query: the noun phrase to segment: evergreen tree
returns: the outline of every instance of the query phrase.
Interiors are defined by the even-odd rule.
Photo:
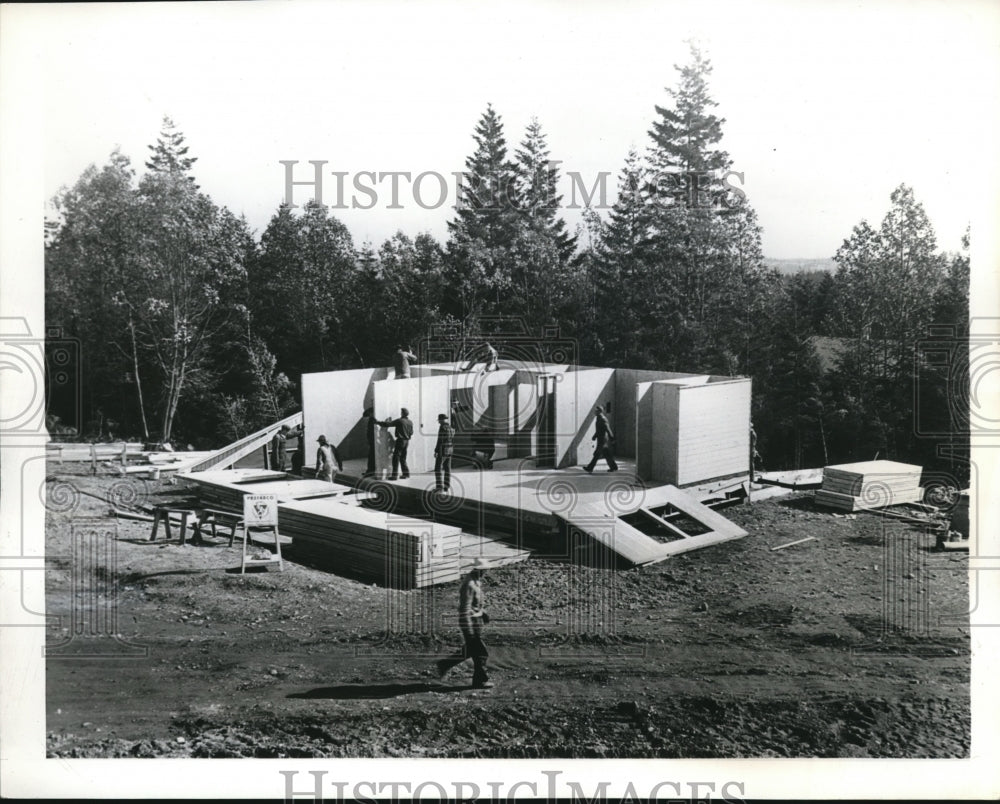
[[[674,65],[680,75],[677,87],[665,89],[674,100],[673,108],[656,105],[658,117],[649,133],[653,141],[652,166],[656,171],[678,169],[685,174],[727,170],[731,164],[729,154],[716,147],[722,138],[722,129],[725,119],[717,117],[710,111],[718,105],[709,95],[708,80],[712,72],[711,63],[694,43],[689,43],[691,59],[685,67]]]
[[[459,193],[455,217],[448,225],[450,235],[447,250],[447,281],[453,292],[449,297],[448,312],[474,330],[479,317],[503,311],[505,295],[512,286],[509,247],[517,236],[520,224],[517,206],[516,167],[507,159],[507,147],[501,120],[490,104],[476,126],[473,137],[477,149],[466,159],[466,169]]]
[[[915,454],[922,448],[916,443],[913,417],[914,371],[917,344],[928,335],[928,326],[934,322],[935,303],[946,276],[945,261],[936,251],[936,238],[928,217],[908,186],[900,184],[890,196],[891,205],[878,231],[862,220],[835,254],[836,313],[832,318],[832,330],[848,344],[837,371],[831,381],[840,398],[840,407],[846,411],[844,436],[859,449],[873,446],[884,456]]]
[[[525,137],[516,153],[517,177],[517,198],[523,215],[532,229],[547,235],[553,239],[562,259],[567,261],[572,258],[576,247],[575,238],[567,232],[565,222],[559,214],[562,198],[558,192],[559,170],[551,159],[545,136],[537,119],[533,118],[527,129]]]
[[[473,138],[477,148],[466,160],[466,169],[458,198],[456,219],[448,223],[450,232],[469,240],[479,240],[488,248],[497,248],[508,244],[514,229],[518,200],[517,170],[507,156],[507,146],[501,118],[489,104],[474,130]]]
[[[747,372],[752,364],[751,333],[769,281],[763,265],[760,228],[756,215],[744,197],[725,192],[721,173],[731,165],[729,155],[718,147],[724,121],[711,111],[717,105],[707,90],[712,63],[692,44],[690,63],[678,69],[678,88],[667,91],[675,101],[672,108],[657,106],[658,117],[649,133],[652,141],[649,157],[651,168],[644,208],[648,238],[645,263],[650,274],[647,297],[651,302],[650,314],[639,324],[652,361],[666,368],[724,373]]]
[[[144,164],[151,172],[158,173],[185,175],[188,181],[194,183],[193,176],[188,175],[197,158],[187,156],[188,151],[183,134],[177,130],[175,124],[169,116],[164,116],[160,136],[155,145],[147,146],[151,153],[150,159]]]
[[[637,151],[632,149],[619,176],[616,200],[609,214],[607,223],[600,226],[596,243],[589,261],[591,282],[594,288],[592,331],[595,335],[595,360],[613,365],[642,367],[647,361],[640,356],[642,327],[640,323],[644,317],[649,325],[652,276],[647,262],[648,252],[649,220],[646,213],[645,168]]]

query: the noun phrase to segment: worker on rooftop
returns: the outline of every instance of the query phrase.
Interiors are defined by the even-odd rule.
[[[393,364],[395,372],[395,379],[408,379],[411,377],[410,364],[418,362],[417,356],[412,353],[409,344],[404,348],[401,344],[394,353]]]
[[[484,373],[498,370],[498,351],[488,342],[484,342],[481,346],[476,349],[470,356],[466,365],[458,370],[465,372],[472,370],[475,364],[480,361],[484,362],[484,367],[482,371]]]

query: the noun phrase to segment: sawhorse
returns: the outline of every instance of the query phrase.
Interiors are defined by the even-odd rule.
[[[199,509],[197,527],[200,535],[205,524],[210,525],[213,538],[217,536],[217,527],[230,528],[229,541],[229,547],[233,546],[237,529],[243,527],[243,518],[242,514],[214,509]]]
[[[153,526],[149,541],[155,541],[160,520],[164,523],[167,541],[172,539],[170,514],[177,514],[181,516],[180,529],[180,545],[185,545],[187,524],[190,516],[196,518],[193,524],[192,543],[198,543],[202,542],[200,530],[197,526],[197,512],[191,507],[176,507],[168,505],[156,505],[153,511]]]
[[[280,537],[276,526],[262,527],[248,527],[243,523],[243,536],[241,566],[241,574],[244,574],[247,566],[264,566],[276,563],[279,567],[279,571],[283,571],[283,561],[282,557]],[[273,532],[276,554],[270,558],[262,559],[248,559],[247,554],[248,541],[252,544],[252,540],[250,537],[250,531],[259,532]]]

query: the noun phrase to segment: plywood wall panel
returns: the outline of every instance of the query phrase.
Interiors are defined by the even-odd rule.
[[[636,384],[664,380],[677,379],[700,376],[686,373],[631,369],[615,369],[614,410],[617,426],[616,456],[628,459],[636,459],[636,424],[635,415],[637,398],[636,393]]]
[[[389,369],[377,368],[302,374],[302,395],[306,445],[306,466],[314,466],[316,439],[323,433],[337,448],[343,459],[367,457],[367,446],[362,415],[365,408],[373,404],[373,383],[386,378]]]
[[[606,405],[611,404],[612,410],[609,419],[613,432],[618,435],[617,406],[615,402],[615,369],[591,369],[566,373],[556,385],[556,467],[564,467],[589,462],[593,454],[594,408],[599,404]]]
[[[658,481],[675,484],[678,471],[679,396],[683,388],[668,381],[652,382],[650,393],[652,398],[651,411],[652,419],[646,438],[650,442],[651,458],[651,477]]]
[[[749,472],[749,432],[751,383],[748,379],[724,383],[681,387],[678,426],[678,470],[675,485],[685,485],[713,478]]]
[[[639,382],[635,387],[634,419],[636,423],[632,433],[632,443],[637,446],[635,453],[638,477],[652,479],[652,446],[651,441],[646,435],[651,431],[653,418],[653,396],[651,392],[652,382]]]
[[[417,377],[403,380],[388,380],[374,384],[375,412],[376,418],[381,420],[398,418],[402,407],[408,408],[414,427],[414,433],[408,449],[408,464],[411,474],[433,471],[434,460],[433,450],[437,435],[437,415],[442,412],[450,416],[450,391],[454,384],[454,377],[446,375]],[[380,428],[376,467],[379,471],[391,469],[389,449],[391,442],[387,435],[394,431],[390,428]]]

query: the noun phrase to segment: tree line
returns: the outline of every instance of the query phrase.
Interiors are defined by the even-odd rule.
[[[489,105],[475,127],[459,198],[443,244],[431,235],[398,232],[379,246],[356,242],[330,209],[310,201],[299,210],[281,205],[258,238],[244,219],[212,201],[197,185],[184,137],[168,118],[139,178],[127,157],[116,151],[102,169],[92,166],[54,201],[56,216],[46,224],[46,323],[80,342],[79,388],[64,394],[49,386],[50,425],[58,431],[58,416],[88,437],[126,436],[215,447],[273,421],[297,407],[298,379],[303,372],[385,365],[397,344],[418,343],[431,332],[460,349],[486,337],[503,349],[504,328],[515,320],[531,336],[556,327],[561,338],[574,340],[582,364],[751,376],[758,447],[768,468],[793,468],[880,457],[958,465],[968,457],[954,369],[925,359],[930,346],[961,349],[968,318],[968,234],[959,253],[939,252],[931,223],[910,187],[898,186],[879,229],[860,221],[836,252],[836,272],[783,276],[764,264],[761,225],[721,143],[724,123],[710,94],[711,62],[694,46],[663,106],[656,105],[646,152],[630,151],[618,176],[617,199],[605,217],[591,207],[572,234],[561,216],[560,174],[539,120],[532,120],[512,153],[498,112]]]

